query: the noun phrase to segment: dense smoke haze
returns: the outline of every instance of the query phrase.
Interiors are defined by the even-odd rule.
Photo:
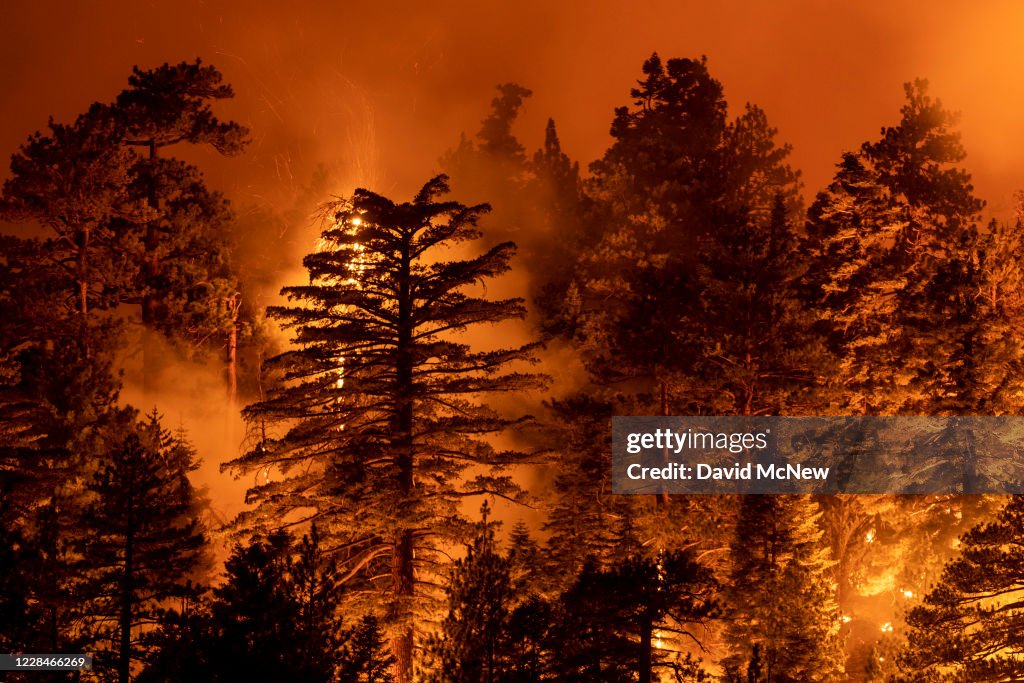
[[[808,2],[649,3],[636,7],[614,2],[582,3],[528,2],[502,6],[460,2],[380,4],[376,3],[248,3],[69,3],[58,11],[39,3],[15,2],[8,5],[0,45],[6,67],[0,75],[0,152],[11,152],[49,117],[69,122],[93,100],[116,94],[133,64],[147,67],[200,57],[220,68],[237,96],[218,106],[219,114],[250,126],[255,139],[241,158],[224,158],[209,150],[183,150],[182,157],[199,162],[212,185],[228,195],[241,218],[240,261],[263,298],[305,277],[299,262],[318,235],[313,210],[329,194],[342,195],[361,185],[398,197],[409,195],[462,135],[475,135],[498,83],[513,81],[532,89],[514,130],[529,151],[540,145],[547,117],[559,123],[563,149],[585,167],[607,147],[612,109],[626,103],[626,89],[637,79],[637,65],[656,49],[666,56],[708,56],[711,71],[722,83],[734,114],[747,100],[765,108],[782,141],[793,144],[792,164],[803,173],[806,202],[827,182],[841,153],[876,133],[879,122],[891,122],[902,98],[901,83],[919,76],[932,80],[934,93],[962,116],[963,137],[976,187],[993,215],[1008,220],[1024,169],[1007,141],[1024,126],[1024,44],[1016,36],[1024,21],[1024,9],[1006,1],[968,10],[961,3],[869,3],[846,6]],[[234,454],[239,424],[226,433],[219,419],[188,422],[205,453],[203,479],[216,488],[220,507],[236,513],[246,481],[234,486],[216,473],[218,453]],[[173,420],[192,410],[208,416],[204,392],[179,390],[159,401]],[[184,364],[179,373],[186,385],[207,386],[210,370]],[[549,351],[561,387],[573,381],[557,345]],[[499,291],[500,295],[523,295],[527,284],[525,274],[514,275]],[[503,197],[460,197],[501,205]]]
[[[67,3],[57,7],[28,2],[7,3],[2,34],[0,149],[13,152],[29,131],[43,127],[48,116],[67,121],[103,93],[116,94],[130,68],[201,57],[221,69],[238,94],[222,111],[253,128],[256,139],[243,160],[203,159],[208,175],[240,205],[284,202],[283,194],[307,183],[318,163],[336,172],[336,192],[364,183],[400,197],[411,191],[461,133],[473,134],[497,83],[516,81],[534,90],[518,129],[529,149],[541,141],[544,121],[551,115],[561,125],[563,148],[586,164],[607,146],[612,108],[624,104],[625,88],[637,78],[637,65],[655,49],[664,55],[707,56],[735,112],[746,100],[764,107],[784,140],[794,145],[793,164],[803,171],[808,199],[828,180],[840,153],[876,133],[880,122],[891,121],[902,97],[901,84],[918,76],[931,79],[935,93],[951,109],[961,111],[964,141],[979,193],[1001,217],[1007,216],[1023,170],[1008,141],[1024,124],[1024,46],[1019,39],[1024,9],[1008,0],[972,7],[956,2],[834,3],[805,2],[644,3],[639,6],[614,2],[482,4],[461,2],[417,3],[229,3],[225,2]]]
[[[519,2],[10,2],[0,15],[0,503],[0,652],[95,652],[96,679],[156,683],[292,680],[296,683],[658,682],[910,681],[905,675],[1024,675],[1024,609],[986,609],[1023,590],[1024,499],[990,478],[996,461],[1024,462],[1024,442],[957,425],[963,414],[1012,419],[1024,413],[1024,234],[1024,4],[934,2]],[[612,415],[786,416],[942,416],[939,428],[901,440],[903,471],[885,469],[846,437],[861,427],[844,423],[807,446],[808,459],[830,457],[838,487],[781,495],[673,495],[658,481],[625,496],[612,483]],[[922,487],[869,496],[844,488],[852,470],[893,478],[920,466]],[[668,448],[644,455],[646,472],[669,466]],[[978,637],[975,608],[999,642]]]

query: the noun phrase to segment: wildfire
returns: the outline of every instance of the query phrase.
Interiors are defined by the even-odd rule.
[[[336,252],[346,251],[350,252],[350,257],[345,267],[349,274],[349,278],[338,283],[362,288],[362,276],[368,264],[368,260],[365,253],[366,247],[362,243],[356,242],[350,244],[340,245],[331,240],[320,237],[317,242],[316,249],[320,252]],[[340,212],[335,217],[332,229],[354,237],[364,220],[357,214]],[[333,371],[336,377],[335,382],[335,388],[339,390],[345,386],[345,356],[337,356],[335,360],[336,366]],[[342,313],[347,313],[352,307],[346,304],[340,307]],[[343,431],[346,425],[342,424],[338,427],[338,431]]]

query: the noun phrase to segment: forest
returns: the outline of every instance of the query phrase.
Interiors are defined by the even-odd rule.
[[[204,59],[140,67],[72,119],[41,121],[12,155],[0,196],[0,616],[0,653],[87,653],[95,659],[89,672],[0,672],[6,681],[397,683],[967,681],[1024,681],[1024,497],[991,495],[613,495],[610,488],[612,415],[819,416],[1016,416],[1024,407],[1024,208],[1011,220],[991,219],[971,182],[957,115],[922,78],[905,83],[903,106],[873,124],[879,133],[835,159],[827,186],[808,188],[763,108],[728,100],[711,58],[652,55],[623,84],[604,153],[585,166],[564,152],[555,120],[548,120],[539,149],[523,145],[520,114],[534,93],[516,82],[500,83],[476,130],[449,142],[412,197],[368,187],[337,195],[321,176],[281,221],[318,226],[299,263],[286,263],[272,245],[253,262],[264,214],[243,213],[203,175],[202,161],[218,154],[241,168],[260,131],[220,113],[236,93],[220,69]],[[162,393],[191,372],[215,377],[208,398],[245,420],[230,449],[200,453],[195,438],[204,429],[167,413]],[[195,478],[204,458],[246,486],[235,515],[218,514],[218,495]],[[282,272],[295,273],[280,291],[269,284]]]

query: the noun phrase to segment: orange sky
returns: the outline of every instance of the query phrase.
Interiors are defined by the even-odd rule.
[[[934,93],[962,114],[968,166],[992,214],[1010,217],[1013,193],[1024,186],[1024,63],[1024,3],[1002,1],[983,4],[914,0],[845,3],[811,0],[740,2],[627,2],[526,0],[513,2],[223,2],[215,0],[56,1],[4,0],[0,33],[0,179],[7,175],[6,157],[50,116],[68,122],[95,100],[109,101],[125,86],[133,64],[148,67],[200,57],[222,69],[238,96],[218,112],[252,127],[254,143],[241,158],[223,160],[210,151],[193,154],[214,186],[225,191],[243,215],[256,206],[286,212],[319,163],[330,167],[334,192],[349,193],[357,183],[404,200],[438,169],[437,158],[465,132],[474,134],[498,83],[516,81],[534,90],[517,132],[530,149],[539,145],[547,116],[556,118],[565,150],[585,166],[606,148],[613,107],[626,103],[642,62],[655,49],[664,57],[708,55],[711,72],[723,82],[733,113],[749,100],[764,107],[783,140],[794,144],[793,164],[804,171],[808,199],[828,181],[841,152],[855,147],[898,119],[903,82],[921,76],[931,79]],[[218,473],[218,463],[237,453],[242,427],[236,414],[220,400],[218,369],[180,366],[159,403],[170,425],[187,425],[205,461],[198,481],[212,488],[218,512],[229,518],[241,508],[246,479],[235,482]],[[268,290],[302,277],[300,258],[315,244],[315,227],[309,223],[284,227],[298,235],[289,245],[256,234],[249,243],[284,267]],[[129,376],[125,399],[142,400]]]
[[[587,163],[604,150],[613,106],[624,103],[643,59],[656,49],[665,57],[706,55],[735,112],[748,100],[761,104],[794,150],[793,162],[804,171],[809,195],[826,182],[841,151],[856,146],[898,115],[903,82],[920,75],[932,80],[934,93],[963,114],[964,137],[977,187],[997,215],[1008,216],[1014,191],[1024,187],[1024,165],[1017,150],[1024,122],[1024,4],[1012,2],[962,3],[923,1],[837,3],[818,0],[696,3],[559,2],[523,0],[514,3],[414,2],[218,2],[214,0],[37,3],[27,0],[6,0],[0,43],[0,154],[5,156],[51,115],[67,121],[96,99],[111,99],[124,84],[133,63],[148,66],[201,57],[223,69],[239,97],[222,111],[252,126],[256,141],[244,159],[200,159],[214,183],[227,191],[238,204],[274,202],[308,180],[317,162],[335,168],[339,193],[357,183],[402,196],[414,190],[436,167],[436,159],[463,131],[474,132],[497,83],[514,80],[535,90],[519,130],[529,147],[538,144],[545,118],[556,117],[567,152]]]

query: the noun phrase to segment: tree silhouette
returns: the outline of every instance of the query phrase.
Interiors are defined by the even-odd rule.
[[[198,253],[207,257],[226,249],[224,200],[205,191],[194,169],[180,162],[158,158],[165,149],[184,143],[210,146],[225,156],[240,154],[248,142],[248,130],[237,122],[219,120],[213,113],[211,103],[235,96],[218,69],[199,60],[164,65],[147,71],[135,67],[127,88],[119,94],[113,108],[122,130],[122,144],[145,149],[145,157],[139,160],[135,196],[146,202],[155,215],[138,222],[141,234],[138,239],[142,251],[138,287],[144,328],[157,329],[162,321],[160,301],[176,290],[174,266],[181,263],[180,252],[197,254],[180,245],[192,243],[198,231],[206,244]],[[235,399],[239,296],[236,283],[215,258],[209,273],[192,280],[192,301],[201,300],[209,310],[205,316],[207,325],[226,339],[229,391]],[[154,348],[144,336],[145,384],[152,384]],[[197,282],[206,282],[207,291],[196,297]]]
[[[36,221],[55,233],[38,257],[66,272],[74,283],[67,299],[83,319],[93,309],[109,310],[123,303],[141,305],[144,328],[188,340],[193,347],[207,344],[209,339],[223,340],[227,348],[229,385],[233,391],[240,318],[240,293],[229,263],[227,225],[231,217],[224,197],[207,189],[198,169],[175,158],[159,158],[159,151],[184,142],[209,145],[227,156],[239,153],[246,145],[247,129],[234,122],[221,122],[213,115],[210,102],[234,95],[217,69],[197,61],[145,71],[136,68],[129,85],[112,104],[94,104],[71,125],[49,123],[49,134],[35,133],[11,159],[11,177],[5,181],[0,211],[7,219]],[[152,385],[156,352],[148,335],[144,336],[145,383]],[[16,248],[16,240],[7,243],[8,249]]]
[[[865,143],[858,153],[845,153],[830,187],[819,195],[809,213],[810,248],[815,255],[812,302],[819,311],[840,361],[839,374],[846,396],[846,410],[869,414],[918,413],[957,414],[980,409],[992,387],[986,387],[978,368],[985,349],[980,298],[985,291],[977,222],[983,203],[974,196],[969,174],[956,165],[966,156],[955,127],[958,117],[929,95],[926,80],[905,84],[906,100],[899,125],[884,128],[879,141]]]
[[[264,401],[250,406],[245,413],[260,437],[254,448],[230,465],[244,471],[278,469],[284,477],[255,487],[248,495],[259,504],[258,513],[281,521],[295,516],[321,520],[325,535],[350,552],[341,562],[347,577],[367,580],[369,605],[350,604],[348,614],[381,610],[385,614],[400,683],[411,680],[415,616],[434,601],[428,578],[445,566],[440,544],[462,538],[467,523],[457,507],[463,498],[487,493],[518,500],[522,492],[501,469],[520,457],[514,452],[498,452],[481,437],[499,432],[514,423],[476,401],[482,393],[522,391],[542,385],[539,377],[507,367],[530,359],[534,346],[475,352],[455,336],[464,330],[525,315],[521,299],[489,300],[476,295],[471,288],[507,271],[514,246],[506,242],[468,259],[444,261],[443,249],[479,238],[476,221],[486,207],[436,200],[448,190],[443,175],[429,181],[412,202],[398,204],[365,189],[333,206],[323,236],[324,249],[305,258],[311,284],[282,290],[296,305],[270,308],[268,314],[295,332],[296,347],[269,362],[283,379]]]
[[[388,650],[385,638],[377,618],[370,614],[361,618],[354,628],[347,631],[347,640],[339,673],[339,680],[354,683],[392,683],[394,678],[391,672],[395,661]]]
[[[466,557],[455,561],[447,587],[448,611],[439,628],[427,646],[435,660],[435,680],[453,683],[493,682],[506,680],[512,667],[508,623],[513,597],[513,592],[510,561],[496,547],[493,524],[487,520],[488,508],[484,506],[476,536],[468,547]]]
[[[155,411],[145,422],[129,432],[101,465],[89,488],[96,498],[84,513],[87,526],[77,549],[81,557],[85,582],[84,593],[89,596],[87,622],[97,650],[98,665],[116,667],[118,680],[125,683],[131,679],[132,662],[139,659],[139,628],[162,623],[169,600],[195,599],[198,589],[189,577],[203,567],[205,538],[198,516],[198,502],[187,476],[198,467],[192,447],[163,430]]]
[[[11,176],[4,182],[2,208],[7,220],[34,220],[53,231],[55,239],[48,242],[49,252],[40,256],[71,274],[75,291],[69,293],[72,308],[84,319],[93,307],[108,308],[117,303],[110,298],[110,292],[122,288],[129,275],[122,272],[112,222],[117,218],[129,220],[150,220],[154,214],[144,199],[132,196],[130,186],[136,157],[121,144],[123,131],[110,107],[96,104],[69,125],[49,122],[49,135],[35,132],[11,159]]]
[[[727,618],[726,633],[729,655],[722,660],[726,671],[735,680],[744,670],[759,671],[755,680],[771,683],[778,681],[830,681],[842,672],[838,634],[840,621],[830,576],[828,552],[822,543],[815,502],[806,496],[778,495],[747,495],[742,497],[741,507],[731,551],[732,568],[723,598]]]
[[[907,680],[944,680],[943,676],[975,681],[1000,681],[1020,679],[1024,674],[1024,667],[1020,656],[1024,649],[1021,637],[1024,613],[1019,597],[1024,587],[1024,556],[1021,551],[1024,526],[1024,498],[1015,495],[992,521],[977,525],[962,537],[959,556],[946,565],[938,582],[924,598],[924,604],[914,608],[906,619],[910,626],[909,645],[903,657],[903,671],[913,674]]]

